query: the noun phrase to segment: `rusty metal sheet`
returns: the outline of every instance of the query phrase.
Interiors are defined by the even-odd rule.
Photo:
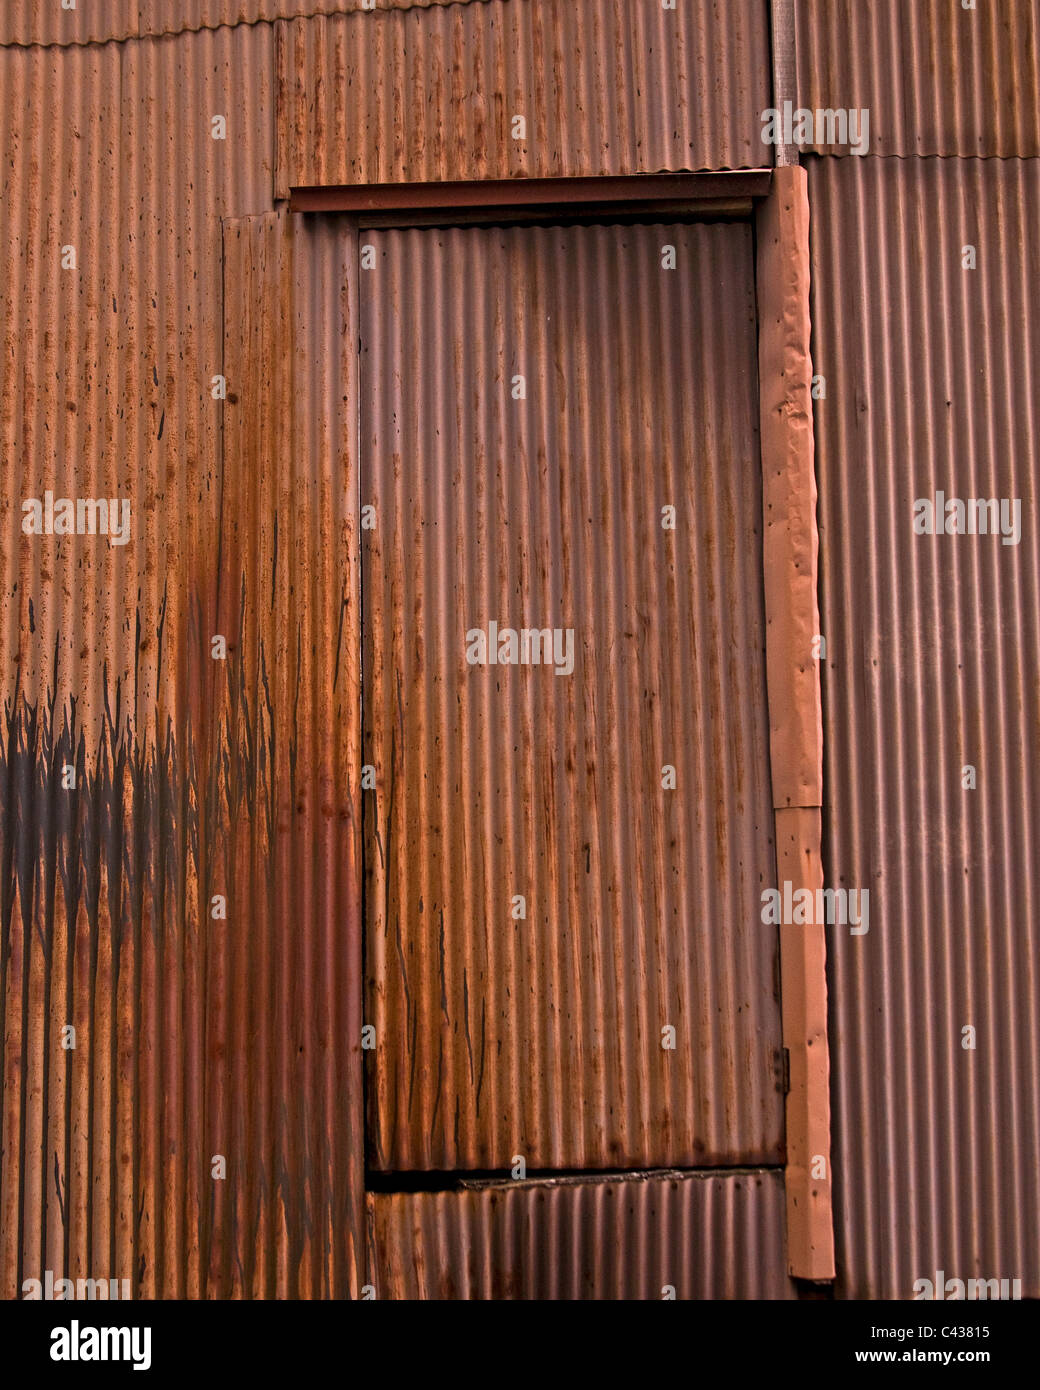
[[[374,510],[363,561],[366,756],[377,784],[365,806],[367,1010],[379,1043],[369,1055],[369,1163],[375,1169],[509,1170],[519,1154],[530,1169],[773,1163],[783,1154],[776,932],[761,925],[760,892],[775,881],[765,684],[753,250],[749,223],[664,226],[414,230],[362,233],[362,500]],[[562,658],[482,666],[476,630],[507,656],[490,627],[558,631]],[[662,1047],[664,1028],[675,1028],[675,1049]]]
[[[724,5],[682,4],[670,11],[657,4],[632,6],[621,0],[585,0],[581,3],[490,2],[290,21],[279,25],[279,196],[301,186],[610,174],[759,167],[773,160],[761,141],[761,111],[769,104],[770,72],[767,0],[728,0]]]
[[[505,1299],[528,1300],[786,1299],[798,1296],[784,1273],[783,1183],[778,1173],[767,1169],[710,1175],[667,1172],[609,1180],[571,1179],[468,1185],[458,1192],[369,1194],[370,1282],[378,1299]]]
[[[77,45],[114,39],[122,39],[137,33],[139,0],[107,0],[101,5],[88,0],[73,0],[75,8],[68,8],[69,0],[6,0],[0,10],[0,47],[36,45]]]
[[[1040,1297],[1040,1067],[1036,1043],[1040,982],[1033,906],[1040,890],[1036,826],[1040,803],[1040,563],[1036,407],[1040,394],[1040,164],[1033,160],[813,160],[810,164],[814,358],[827,390],[814,404],[820,498],[823,633],[826,637],[824,843],[828,883],[870,890],[868,933],[829,930],[838,1290],[848,1297],[911,1298],[918,1279],[1020,1278],[1023,1296]],[[1017,545],[1000,534],[914,534],[915,501],[1006,499],[1011,540],[1016,497],[1022,520]],[[976,247],[977,269],[965,269],[968,245]]]
[[[235,789],[244,800],[234,824],[241,914],[229,936],[209,992],[222,1064],[213,1099],[213,1123],[237,1156],[237,1182],[217,1190],[212,1244],[222,1260],[217,1288],[266,1297],[341,1297],[359,1288],[364,1170],[361,1049],[360,632],[357,491],[357,370],[356,257],[337,224],[280,213],[224,223],[225,367],[229,381],[222,480],[218,620],[236,654],[236,676],[259,702],[255,711],[236,696],[233,722],[240,746],[257,749],[258,778]]]
[[[61,46],[170,35],[244,24],[252,24],[297,16],[361,12],[369,16],[380,10],[424,8],[433,5],[488,3],[487,0],[5,0],[0,15],[0,46],[37,44]]]
[[[869,111],[869,154],[907,156],[1040,156],[1040,0],[1014,0],[1010,3],[981,2],[968,10],[957,0],[915,0],[911,3],[862,3],[858,0],[798,0],[794,7],[797,27],[798,96],[793,108]],[[814,139],[803,147],[843,156],[849,150]]]
[[[343,588],[349,535],[340,488],[357,432],[343,428],[336,406],[352,389],[338,241],[317,235],[286,289],[286,238],[259,235],[224,266],[221,221],[271,207],[274,31],[261,25],[116,46],[0,50],[0,255],[0,446],[7,475],[2,506],[0,797],[0,1291],[11,1298],[28,1277],[129,1278],[135,1297],[347,1293],[362,1244],[347,1196],[361,1150],[357,1066],[358,860],[345,745],[358,743],[357,596]],[[115,498],[131,508],[125,545],[99,534],[23,534],[22,500]],[[229,113],[228,140],[211,140],[210,116]],[[227,661],[211,656],[216,633],[228,637]],[[230,380],[226,403],[212,396],[217,375]],[[227,1177],[213,1177],[214,1155],[227,1159]]]

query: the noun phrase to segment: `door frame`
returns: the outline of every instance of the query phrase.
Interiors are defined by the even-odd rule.
[[[739,172],[297,188],[290,189],[289,213],[342,213],[358,239],[365,229],[573,219],[672,217],[751,219],[755,234],[767,683],[777,882],[814,890],[823,886],[822,841],[823,733],[819,660],[818,539],[813,436],[809,293],[809,210],[805,170],[789,166]],[[825,934],[822,924],[780,927],[781,1011],[785,1069],[787,1261],[790,1276],[823,1284],[835,1278],[833,1226]],[[363,1075],[354,1078],[363,1094]]]

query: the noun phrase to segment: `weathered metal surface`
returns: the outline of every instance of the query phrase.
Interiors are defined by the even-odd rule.
[[[793,1298],[795,1288],[784,1275],[783,1186],[777,1171],[753,1170],[707,1176],[675,1173],[637,1175],[621,1180],[564,1179],[465,1186],[464,1190],[435,1193],[369,1194],[370,1276],[377,1298],[565,1300]]]
[[[385,9],[419,9],[434,5],[488,3],[488,0],[5,0],[0,15],[0,46],[37,44],[54,45],[75,45],[150,36],[155,37],[229,26],[251,24],[296,16],[362,12],[369,18]]]
[[[1040,156],[1040,0],[1012,0],[1007,4],[982,0],[970,10],[956,0],[920,0],[864,4],[857,0],[798,0],[795,6],[797,27],[798,93],[794,106],[813,110],[864,109],[869,111],[869,153],[881,155],[1006,156]],[[804,147],[843,156],[849,150],[816,141]]]
[[[771,162],[771,151],[761,143],[761,111],[769,105],[770,73],[767,0],[682,4],[670,11],[655,3],[632,5],[623,0],[583,0],[582,4],[492,0],[480,3],[279,22],[279,106],[278,193],[303,186],[563,176],[756,167]],[[523,117],[527,129],[514,128],[515,117]]]
[[[337,404],[350,389],[338,242],[318,234],[287,289],[285,263],[267,241],[223,265],[221,218],[271,207],[273,29],[257,26],[118,45],[0,51],[0,256],[0,448],[3,454],[0,777],[0,1072],[0,1289],[12,1297],[27,1277],[130,1278],[136,1296],[347,1292],[361,1251],[346,1189],[357,1182],[360,1119],[352,1132],[359,1012],[344,954],[360,949],[348,741],[357,742],[357,597],[343,590],[349,536],[339,487],[355,436],[338,425]],[[128,543],[88,534],[23,535],[22,500],[113,496],[131,505]],[[211,114],[229,113],[228,140],[211,140]],[[228,638],[227,661],[211,657],[215,633]],[[228,401],[213,399],[212,381],[229,376]],[[212,1177],[216,1154],[227,1159],[227,1177]]]
[[[760,890],[775,881],[767,744],[753,257],[749,224],[364,232],[374,268],[362,270],[362,502],[376,509],[364,542],[366,756],[378,783],[366,807],[367,1017],[378,1030],[369,1087],[369,1163],[377,1169],[510,1170],[517,1154],[533,1169],[777,1162],[783,1151],[775,931],[760,923]],[[573,667],[468,664],[469,633],[499,627],[573,630]],[[663,507],[675,507],[675,529],[662,529]],[[675,1027],[675,1050],[661,1046],[664,1028]]]
[[[548,179],[452,181],[441,183],[324,186],[292,190],[289,203],[290,211],[367,213],[383,211],[401,212],[431,210],[460,215],[472,209],[493,210],[514,216],[528,208],[559,213],[563,207],[606,209],[614,213],[657,213],[663,203],[688,208],[701,205],[716,210],[743,204],[745,215],[751,211],[751,199],[765,196],[770,188],[771,170],[741,172]]]
[[[266,804],[235,825],[239,890],[246,913],[223,955],[222,987],[214,990],[229,1020],[218,1119],[238,1162],[237,1184],[218,1189],[213,1217],[225,1266],[222,1279],[235,1293],[309,1297],[343,1296],[359,1287],[364,1156],[361,1053],[360,746],[360,623],[357,493],[356,247],[339,224],[281,214],[224,223],[225,360],[230,398],[225,423],[218,620],[237,654],[246,690],[262,691],[266,717],[256,722],[267,738]],[[244,710],[236,721],[239,739],[249,747],[253,733]]]
[[[778,883],[814,892],[822,886],[821,823],[823,748],[819,663],[813,647],[819,633],[817,499],[813,452],[809,296],[809,210],[805,171],[784,167],[773,174],[771,196],[760,205],[756,229],[764,547],[763,552],[772,794],[775,811]],[[780,925],[783,1038],[789,1061],[789,1087],[786,1105],[786,1186],[789,1270],[796,1277],[820,1281],[834,1278],[830,1142],[829,1074],[824,930],[821,923]]]
[[[757,282],[759,301],[759,377],[764,523],[763,546],[766,604],[771,779],[774,808],[820,807],[822,798],[822,722],[819,665],[813,646],[819,627],[817,592],[818,548],[811,381],[809,294],[809,206],[803,169],[774,173],[771,197],[760,204],[757,228]]]
[[[815,160],[809,166],[815,370],[826,378],[826,397],[815,401],[821,532],[823,630],[828,643],[824,689],[826,767],[824,821],[828,883],[869,889],[870,932],[829,931],[839,1289],[847,1296],[910,1298],[917,1279],[1020,1277],[1024,1296],[1040,1297],[1040,1068],[1036,1043],[1040,983],[1033,907],[1040,891],[1036,827],[1040,803],[1040,567],[1036,402],[1040,395],[1040,164],[1034,161],[868,160]],[[941,491],[949,498],[1021,499],[1021,536],[914,534],[914,503]],[[967,244],[977,250],[977,269],[963,268]]]

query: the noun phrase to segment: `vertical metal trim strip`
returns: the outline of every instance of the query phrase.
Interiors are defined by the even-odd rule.
[[[757,270],[767,676],[778,889],[790,882],[792,891],[822,888],[821,819],[823,747],[820,678],[812,640],[820,632],[817,587],[818,545],[812,411],[809,299],[809,213],[806,173],[798,166],[776,170],[770,196],[760,205],[757,217]],[[792,1276],[821,1282],[835,1278],[830,1153],[829,1057],[827,1031],[824,929],[818,924],[780,926],[782,1027],[791,1070],[786,1102],[788,1270]]]
[[[773,107],[782,112],[785,101],[789,100],[796,105],[798,78],[796,56],[796,31],[793,0],[770,0],[770,47]],[[798,147],[786,145],[781,134],[776,150],[776,167],[786,167],[799,164]]]

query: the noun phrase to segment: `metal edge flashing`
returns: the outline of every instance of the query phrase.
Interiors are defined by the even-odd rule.
[[[761,449],[767,682],[778,888],[815,890],[823,885],[821,830],[823,744],[820,674],[811,646],[819,630],[817,497],[812,413],[809,296],[809,211],[806,172],[795,164],[775,170],[770,197],[759,205],[756,219]],[[794,1277],[821,1283],[835,1278],[830,1141],[829,1064],[824,926],[780,925],[782,1039],[790,1062],[786,1117],[787,1148],[785,1174],[789,1273]]]
[[[773,107],[781,110],[785,100],[796,98],[797,90],[796,31],[793,0],[770,0],[770,44],[772,71]],[[784,143],[782,136],[776,148],[776,167],[784,167],[799,164],[798,147],[792,147]]]
[[[291,212],[348,212],[353,214],[476,210],[561,209],[569,207],[619,207],[631,212],[661,204],[689,203],[709,209],[714,204],[746,203],[768,195],[772,169],[732,172],[510,179],[298,187],[289,189],[289,207]]]

